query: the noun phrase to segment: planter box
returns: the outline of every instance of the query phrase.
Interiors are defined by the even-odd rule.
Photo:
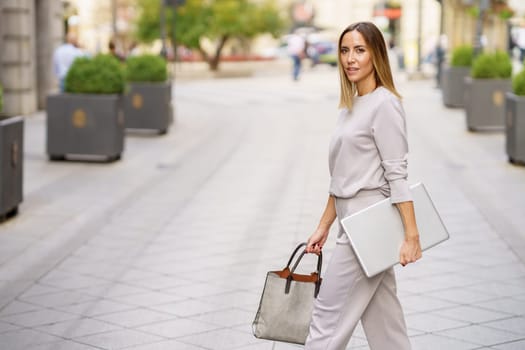
[[[171,83],[129,83],[129,91],[124,98],[124,102],[125,128],[134,129],[147,129],[156,130],[161,134],[165,134],[173,120],[173,114],[171,102],[172,90]]]
[[[448,67],[443,70],[441,83],[443,104],[448,107],[453,107],[460,108],[464,107],[465,78],[469,76],[470,72],[470,67]]]
[[[124,146],[124,126],[121,95],[105,95],[71,94],[70,93],[48,96],[47,103],[47,152],[51,160],[62,160],[69,156],[94,156],[98,158],[104,158],[109,161],[120,159]]]
[[[469,131],[486,130],[503,130],[505,126],[505,93],[511,91],[511,79],[473,79],[468,76],[465,80],[465,106],[467,127]]]
[[[525,97],[516,95],[513,93],[506,93],[506,151],[510,162],[513,163],[525,165]]]
[[[23,198],[23,151],[24,121],[22,117],[0,117],[0,221],[17,213],[19,203],[21,203]]]

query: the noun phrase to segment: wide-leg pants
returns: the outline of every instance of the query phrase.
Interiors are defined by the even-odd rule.
[[[371,278],[365,275],[343,229],[340,224],[336,246],[333,252],[331,260],[324,275],[320,291],[315,301],[309,333],[305,346],[305,350],[341,350],[345,349],[357,324],[361,320],[371,350],[407,350],[411,348],[407,333],[403,312],[396,294],[396,282],[393,267]],[[370,205],[385,198],[379,191],[366,191],[350,199],[336,198],[336,211],[339,219]]]

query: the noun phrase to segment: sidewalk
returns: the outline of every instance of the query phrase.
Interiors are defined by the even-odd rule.
[[[25,173],[25,198],[18,216],[0,226],[0,348],[11,350],[90,350],[99,349],[172,350],[269,349],[286,350],[300,347],[255,339],[250,331],[267,270],[281,268],[294,245],[308,237],[316,224],[326,199],[327,179],[326,151],[335,120],[338,97],[337,72],[325,66],[307,71],[297,84],[285,74],[223,80],[182,81],[176,85],[176,122],[166,137],[129,134],[123,159],[112,164],[48,162],[44,154],[45,117],[42,113],[26,118]],[[500,133],[467,133],[463,110],[445,109],[433,80],[409,81],[398,80],[408,118],[410,150],[409,170],[411,182],[425,182],[451,234],[451,240],[425,253],[422,260],[405,268],[397,267],[398,287],[414,350],[525,349],[525,168],[508,164],[504,151],[504,136]],[[368,349],[362,329],[358,328],[347,349]],[[335,239],[333,232],[325,251],[327,262]]]

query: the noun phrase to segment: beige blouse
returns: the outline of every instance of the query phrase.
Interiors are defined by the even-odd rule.
[[[379,190],[385,195],[391,197],[391,203],[397,203],[412,200],[407,181],[407,168],[408,146],[406,132],[405,114],[400,100],[386,88],[379,87],[370,93],[362,96],[355,96],[353,110],[343,109],[340,113],[336,128],[331,141],[329,151],[329,167],[331,178],[329,190],[330,194],[342,198],[353,198],[360,190]]]

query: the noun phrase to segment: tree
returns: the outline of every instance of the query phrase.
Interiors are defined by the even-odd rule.
[[[274,0],[260,0],[256,2],[248,0],[186,0],[185,5],[177,7],[177,14],[175,24],[177,44],[181,44],[189,48],[198,50],[209,65],[211,70],[218,70],[221,53],[227,41],[233,38],[252,38],[262,33],[270,33],[276,38],[285,27],[285,22]],[[137,38],[144,42],[152,42],[160,37],[160,13],[162,0],[138,0],[140,12],[137,23]],[[175,41],[175,34],[173,30],[173,8],[165,8],[167,34],[173,45]],[[215,43],[214,51],[210,53],[202,47],[202,38],[208,38]]]

